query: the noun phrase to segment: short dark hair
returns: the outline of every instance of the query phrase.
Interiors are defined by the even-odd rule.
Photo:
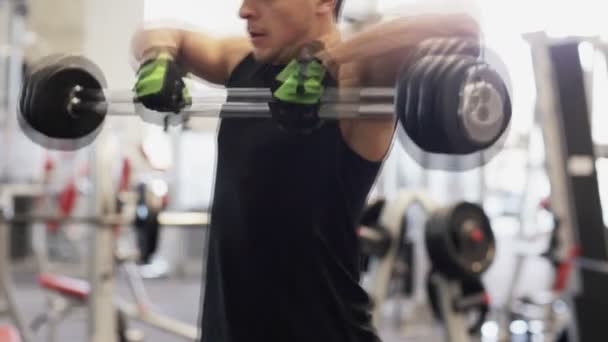
[[[335,10],[334,13],[336,18],[339,18],[342,8],[342,7],[344,0],[336,0]]]

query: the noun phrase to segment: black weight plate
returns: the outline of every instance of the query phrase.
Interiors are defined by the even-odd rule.
[[[463,136],[463,128],[458,123],[458,113],[466,72],[472,67],[480,63],[477,59],[467,56],[463,56],[459,63],[455,64],[443,74],[439,84],[439,91],[436,98],[437,117],[437,121],[446,138],[445,153],[452,154],[467,154],[478,151],[477,147],[470,144]]]
[[[54,134],[47,133],[52,130],[52,128],[63,120],[56,111],[52,109],[54,103],[48,103],[49,101],[43,101],[42,99],[46,98],[50,99],[57,98],[57,96],[50,97],[55,94],[50,92],[48,88],[54,86],[48,83],[49,76],[61,67],[60,60],[66,56],[63,56],[54,63],[41,69],[37,72],[36,79],[32,82],[31,93],[28,99],[28,103],[30,114],[37,126],[32,126],[41,133],[51,137],[55,137]]]
[[[32,94],[36,85],[44,73],[44,70],[54,64],[65,55],[60,54],[55,54],[44,57],[30,67],[29,72],[24,78],[21,87],[18,112],[19,117],[20,117],[33,127],[36,127],[40,125],[32,115],[31,108],[31,100]]]
[[[66,56],[63,54],[55,54],[47,56],[32,64],[30,71],[23,81],[20,95],[19,106],[17,113],[18,122],[24,134],[34,142],[44,147],[49,147],[53,142],[47,137],[39,132],[38,128],[45,126],[44,117],[39,117],[32,109],[34,95],[37,91],[38,86],[41,79],[45,78],[49,71],[59,60]]]
[[[403,65],[400,69],[396,80],[395,89],[395,112],[404,130],[406,130],[406,125],[405,108],[407,100],[407,83],[409,79],[409,70],[411,67],[411,65]]]
[[[81,56],[75,55],[65,55],[43,60],[37,64],[28,78],[22,92],[22,98],[20,102],[20,122],[26,135],[35,142],[47,148],[65,150],[78,149],[91,142],[99,132],[105,116],[92,113],[88,115],[74,115],[68,112],[67,107],[71,92],[76,85],[92,89],[103,89],[106,83],[101,70],[89,60]]]
[[[432,111],[432,103],[429,107],[429,102],[424,99],[434,92],[432,84],[432,77],[436,70],[436,66],[443,57],[434,55],[427,55],[421,72],[420,81],[416,84],[417,89],[413,89],[416,93],[415,100],[416,98],[415,107],[407,109],[410,111],[406,114],[410,117],[415,117],[415,120],[410,120],[416,123],[416,130],[418,133],[417,145],[428,152],[433,152],[428,143],[434,139],[434,132],[431,130],[426,130],[422,129],[422,124],[419,119],[428,119],[428,115],[425,115]]]
[[[66,56],[57,62],[57,67],[52,70],[41,84],[40,95],[48,95],[48,104],[52,108],[38,108],[45,113],[56,113],[58,120],[62,125],[59,124],[54,134],[47,134],[50,136],[60,138],[78,139],[92,133],[102,124],[105,117],[94,113],[90,113],[81,115],[74,115],[67,112],[67,106],[70,94],[76,85],[89,89],[103,89],[105,85],[105,81],[100,70],[89,60],[81,56]],[[54,106],[58,112],[52,111]]]
[[[492,263],[495,255],[495,241],[492,229],[488,218],[481,207],[470,203],[463,202],[454,207],[449,218],[450,226],[450,236],[452,249],[456,255],[461,256],[457,260],[461,265],[474,275],[482,274]]]
[[[408,108],[412,106],[411,102],[412,97],[416,95],[411,93],[412,89],[410,85],[415,72],[419,71],[419,66],[422,61],[422,59],[412,64],[402,67],[396,88],[397,99],[396,104],[396,112],[401,122],[401,124],[405,131],[413,142],[417,144],[418,135],[416,122],[413,120],[417,119],[408,117]]]
[[[495,241],[489,221],[482,208],[477,205],[466,202],[461,202],[454,205],[436,210],[430,216],[425,228],[425,241],[428,254],[434,269],[451,279],[459,279],[478,276],[486,270],[492,262],[495,252]],[[471,239],[478,244],[462,243]]]
[[[417,113],[418,117],[418,131],[421,132],[421,144],[427,147],[427,151],[434,153],[444,153],[445,137],[440,128],[436,123],[438,119],[435,99],[438,92],[441,88],[438,83],[441,79],[441,76],[454,64],[460,62],[461,56],[451,55],[453,56],[437,56],[433,57],[433,62],[421,87],[418,103],[418,109]]]
[[[409,81],[407,84],[407,99],[405,109],[406,127],[410,131],[406,130],[415,144],[421,149],[426,151],[427,147],[422,142],[422,137],[425,133],[418,130],[419,125],[417,112],[421,85],[425,78],[425,73],[433,58],[430,56],[426,56],[414,64],[413,68],[410,74]]]

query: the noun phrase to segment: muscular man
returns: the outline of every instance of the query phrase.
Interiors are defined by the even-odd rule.
[[[394,119],[328,121],[310,134],[292,134],[270,119],[223,119],[218,134],[218,155],[212,213],[210,245],[201,329],[203,342],[374,342],[379,340],[370,316],[370,299],[359,284],[359,249],[355,228],[367,196],[390,146],[395,126]],[[276,88],[276,77],[295,56],[303,45],[315,41],[321,41],[326,48],[317,55],[329,70],[325,86],[392,85],[399,66],[407,60],[407,52],[422,39],[435,35],[476,35],[476,24],[465,16],[428,16],[383,23],[343,41],[335,24],[342,0],[243,0],[239,15],[246,21],[249,37],[221,39],[180,29],[149,29],[138,32],[134,38],[134,55],[140,64],[136,89],[141,101],[148,107],[160,111],[178,111],[189,102],[179,69],[183,69],[211,82],[229,87],[253,87]]]

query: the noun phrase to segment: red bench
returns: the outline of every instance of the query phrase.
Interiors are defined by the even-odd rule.
[[[18,332],[14,327],[7,325],[0,325],[0,342],[21,342],[21,340]]]
[[[39,285],[44,288],[58,293],[64,296],[77,300],[86,301],[90,293],[90,285],[84,280],[51,274],[45,273],[39,275],[38,280]]]

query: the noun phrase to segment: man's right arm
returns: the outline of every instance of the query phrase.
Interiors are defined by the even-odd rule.
[[[248,39],[244,37],[224,38],[218,39],[204,33],[180,29],[162,28],[160,29],[142,29],[135,34],[132,41],[133,56],[140,64],[148,59],[153,58],[161,51],[168,52],[175,57],[178,62],[184,69],[209,82],[223,85],[232,71],[245,56],[253,50]]]

